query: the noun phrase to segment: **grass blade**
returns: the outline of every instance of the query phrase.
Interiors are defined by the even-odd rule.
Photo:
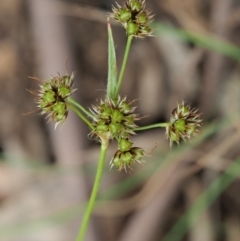
[[[112,34],[111,26],[109,22],[108,23],[108,75],[107,92],[107,96],[113,99],[115,98],[115,94],[117,85],[117,73],[116,58],[114,42]]]
[[[180,241],[187,232],[196,222],[201,215],[229,186],[240,174],[240,158],[239,158],[231,164],[225,171],[225,172],[215,179],[211,184],[197,199],[194,203],[184,214],[179,220],[172,228],[168,234],[161,241]]]
[[[224,55],[229,57],[235,60],[240,61],[240,48],[221,39],[216,36],[212,36],[212,35],[196,33],[188,30],[180,29],[170,26],[166,24],[156,22],[152,24],[155,30],[154,32],[157,36],[166,35],[172,36],[179,39],[179,40],[189,42],[206,49],[217,52]]]

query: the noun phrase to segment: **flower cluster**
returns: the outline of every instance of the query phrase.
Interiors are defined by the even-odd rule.
[[[109,15],[122,24],[122,25],[126,30],[127,35],[132,35],[136,37],[143,38],[147,36],[151,36],[152,34],[152,30],[150,26],[151,20],[152,22],[152,17],[150,14],[150,12],[145,9],[145,0],[127,0],[122,8],[121,6],[117,4],[117,8],[113,7],[113,13]]]
[[[191,109],[189,105],[185,105],[184,101],[180,106],[178,103],[177,107],[173,110],[170,120],[170,122],[166,129],[166,133],[167,137],[170,141],[170,146],[174,141],[178,144],[181,139],[186,140],[199,133],[198,127],[200,127],[202,123],[202,121],[200,118],[200,114],[199,114],[197,109]]]
[[[41,84],[40,89],[37,93],[35,93],[36,97],[37,95],[36,102],[39,105],[37,106],[41,111],[40,115],[46,114],[49,119],[54,121],[55,123],[55,128],[59,123],[63,123],[67,117],[68,113],[67,105],[67,101],[68,97],[72,94],[74,90],[71,89],[73,84],[74,74],[70,75],[72,76],[64,75],[66,76],[61,76],[53,77],[42,85]]]
[[[95,117],[93,122],[93,126],[96,126],[91,135],[97,134],[96,135],[103,133],[110,139],[112,139],[117,136],[121,138],[127,138],[130,134],[134,134],[136,133],[132,130],[138,126],[134,122],[139,119],[138,115],[133,113],[136,107],[131,107],[131,103],[127,103],[126,97],[122,99],[119,97],[115,101],[109,98],[106,98],[105,101],[101,101],[99,106],[92,106],[91,112],[93,113]]]
[[[120,170],[130,168],[131,165],[136,162],[141,162],[144,155],[143,149],[138,147],[132,147],[133,143],[129,141],[130,136],[135,134],[134,130],[137,126],[134,122],[140,119],[138,115],[133,113],[136,108],[131,106],[132,102],[128,103],[126,97],[122,99],[119,96],[118,99],[114,100],[108,98],[107,97],[105,101],[101,101],[98,106],[92,106],[92,109],[90,110],[94,116],[93,125],[96,128],[91,132],[91,136],[95,135],[99,138],[104,137],[110,139],[116,138],[118,142],[118,150],[115,154],[110,163],[111,167],[116,166]]]
[[[116,75],[115,57],[109,60],[109,87],[107,90],[107,97],[97,105],[93,105],[89,112],[74,100],[69,98],[73,91],[72,89],[74,74],[54,77],[52,77],[41,86],[39,91],[30,91],[37,96],[36,101],[38,107],[41,111],[40,115],[47,114],[48,119],[55,122],[55,127],[60,123],[64,122],[68,115],[68,107],[75,111],[79,116],[91,129],[90,137],[94,136],[101,142],[103,146],[107,146],[109,140],[115,139],[118,143],[118,148],[110,162],[111,169],[114,165],[119,171],[123,170],[131,169],[132,164],[137,163],[142,163],[146,153],[141,147],[134,147],[130,140],[131,136],[135,134],[135,131],[150,129],[151,128],[162,127],[166,128],[166,134],[171,146],[175,141],[178,145],[181,140],[186,140],[199,133],[198,128],[201,126],[202,122],[198,113],[197,109],[192,109],[183,102],[174,109],[169,122],[138,128],[135,122],[140,119],[139,115],[134,113],[136,107],[132,106],[133,102],[128,102],[126,97],[122,99],[118,94],[123,75],[121,74],[116,87],[111,77],[113,73]],[[145,0],[126,0],[123,8],[119,5],[113,8],[113,13],[109,15],[119,22],[126,30],[127,36],[142,38],[152,35],[152,30],[150,26],[152,19],[150,12],[146,9]],[[113,45],[109,43],[109,50],[111,54],[115,51]],[[126,49],[125,56],[128,55],[130,44],[128,43]],[[124,62],[120,73],[124,72],[126,61]],[[92,117],[92,123],[87,119]],[[112,38],[110,33],[110,40]]]
[[[118,144],[119,144],[119,149],[115,154],[113,158],[111,159],[110,163],[111,169],[114,165],[120,172],[123,168],[127,173],[127,168],[131,169],[131,165],[136,162],[141,163],[143,162],[142,158],[143,158],[145,154],[143,149],[139,147],[132,147],[132,144],[134,144],[127,139],[121,139]]]

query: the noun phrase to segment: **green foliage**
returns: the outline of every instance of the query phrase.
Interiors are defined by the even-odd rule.
[[[107,92],[107,96],[110,98],[115,99],[116,96],[115,96],[117,84],[117,69],[116,58],[114,42],[111,28],[110,23],[108,23],[108,73]]]
[[[152,27],[154,30],[154,34],[158,36],[170,36],[178,39],[185,42],[189,42],[206,49],[219,53],[229,57],[235,60],[240,61],[240,48],[221,39],[211,35],[196,33],[195,32],[182,29],[178,28],[162,23],[158,22],[154,22],[153,24],[152,22]]]
[[[240,171],[240,157],[238,159],[231,163],[228,168],[224,171],[222,175],[218,176],[210,185],[197,199],[193,204],[184,214],[172,228],[168,234],[161,241],[180,241],[186,233],[196,222],[204,211],[220,196],[239,175]]]
[[[109,15],[120,23],[126,30],[126,34],[129,36],[133,36],[139,38],[144,38],[148,36],[152,36],[152,30],[150,24],[152,20],[153,16],[151,16],[149,11],[145,8],[146,6],[144,5],[146,5],[144,0],[126,0],[124,6],[121,7],[120,5],[116,4],[118,6],[113,8],[113,13]]]

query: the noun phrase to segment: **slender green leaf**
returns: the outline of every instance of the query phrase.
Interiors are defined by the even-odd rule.
[[[173,227],[168,234],[164,237],[162,241],[180,241],[190,228],[194,225],[201,215],[229,186],[240,174],[240,158],[238,158],[226,169],[224,173],[214,180],[211,184],[198,198]]]
[[[113,99],[115,98],[115,94],[117,85],[117,73],[116,58],[114,42],[113,38],[112,33],[111,27],[109,21],[108,24],[108,75],[107,92],[107,96]]]
[[[238,61],[240,61],[240,48],[221,39],[212,35],[203,34],[197,33],[190,31],[173,27],[169,25],[156,22],[152,24],[155,30],[155,34],[159,36],[162,35],[169,35],[179,39],[182,41],[186,41],[194,44],[203,48],[214,51],[229,57]]]

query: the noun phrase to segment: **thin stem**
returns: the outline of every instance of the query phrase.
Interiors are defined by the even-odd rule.
[[[119,137],[116,135],[114,135],[114,136],[118,143],[119,143]]]
[[[171,124],[167,122],[168,123],[159,123],[146,126],[136,128],[132,131],[138,131],[150,129],[162,127],[164,128],[169,126]]]
[[[72,98],[71,97],[67,100],[70,101],[68,102],[76,106],[83,112],[90,117],[94,119],[95,118],[93,114],[85,109],[85,108]]]
[[[69,104],[69,108],[70,108],[84,121],[91,129],[92,131],[94,128],[94,127],[88,119],[74,106],[71,104]]]
[[[133,37],[131,34],[130,36],[128,36],[126,47],[125,51],[122,65],[119,76],[118,80],[117,87],[115,95],[116,96],[118,95],[121,85],[123,77],[124,74],[127,61],[130,48]]]
[[[92,211],[93,210],[100,184],[102,176],[104,166],[106,155],[108,144],[108,140],[104,140],[106,141],[102,141],[100,157],[99,159],[97,171],[96,175],[95,180],[92,191],[89,201],[87,205],[87,209],[85,211],[82,223],[77,237],[76,241],[83,241],[88,225]]]

